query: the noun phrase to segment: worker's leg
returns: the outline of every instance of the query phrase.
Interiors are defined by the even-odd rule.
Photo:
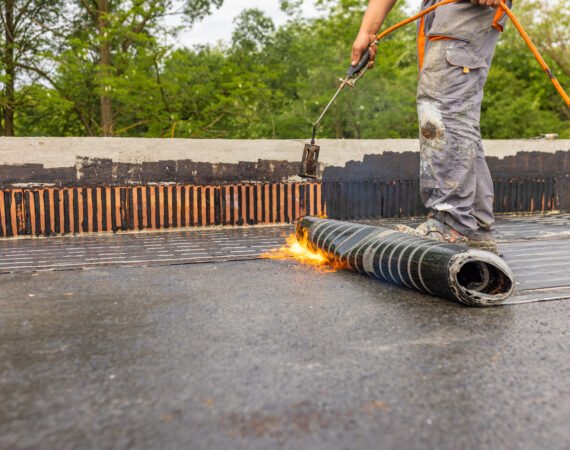
[[[485,161],[480,132],[480,111],[484,86],[499,32],[493,28],[488,28],[470,43],[458,40],[432,40],[427,43],[418,89],[418,112],[420,127],[420,182],[422,198],[435,217],[465,235],[471,235],[479,230],[490,230],[493,223],[493,187],[491,177]]]
[[[489,231],[493,229],[494,217],[493,210],[494,192],[491,174],[487,165],[482,145],[480,144],[475,163],[476,187],[475,196],[475,200],[471,214],[477,221],[479,228],[485,231]]]

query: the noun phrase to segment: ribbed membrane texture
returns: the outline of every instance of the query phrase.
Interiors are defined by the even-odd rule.
[[[338,265],[393,283],[433,295],[473,306],[488,306],[502,303],[511,295],[515,287],[514,276],[505,262],[499,257],[491,253],[467,248],[467,247],[433,241],[413,236],[383,227],[371,226],[313,217],[304,217],[298,221],[296,232],[298,240],[306,245],[310,250],[321,252]]]

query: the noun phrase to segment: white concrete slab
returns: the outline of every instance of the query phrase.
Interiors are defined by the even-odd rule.
[[[188,159],[198,162],[223,163],[237,163],[241,161],[274,160],[297,161],[301,158],[304,140],[224,140],[174,139],[118,138],[15,138],[0,137],[0,165],[42,164],[45,168],[74,167],[77,157],[106,158],[115,162],[128,163],[154,162],[162,160],[181,160]],[[414,152],[419,150],[418,140],[411,139],[361,140],[332,140],[325,139],[317,141],[322,148],[320,161],[327,165],[342,166],[349,160],[361,161],[365,155],[380,154],[387,152]],[[486,155],[502,158],[515,155],[519,152],[537,152],[554,153],[558,151],[570,151],[570,140],[551,140],[530,139],[526,140],[485,140]]]

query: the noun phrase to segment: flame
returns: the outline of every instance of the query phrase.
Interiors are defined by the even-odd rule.
[[[286,243],[281,248],[272,250],[261,255],[261,258],[279,260],[290,259],[294,259],[303,264],[312,266],[324,272],[335,272],[336,270],[344,267],[342,264],[332,261],[322,252],[314,252],[309,249],[306,244],[306,237],[300,242],[295,234],[291,234],[286,237]]]

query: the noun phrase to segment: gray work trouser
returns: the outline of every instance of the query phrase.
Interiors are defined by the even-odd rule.
[[[484,86],[500,31],[504,18],[498,23],[495,9],[478,7],[467,1],[440,7],[428,15],[418,28],[418,48],[420,60],[420,74],[417,97],[417,102],[420,133],[420,193],[425,205],[434,216],[463,234],[470,235],[480,230],[491,230],[494,222],[493,207],[494,192],[491,176],[485,160],[480,131],[480,112]],[[423,0],[423,8],[432,5],[436,0]]]

